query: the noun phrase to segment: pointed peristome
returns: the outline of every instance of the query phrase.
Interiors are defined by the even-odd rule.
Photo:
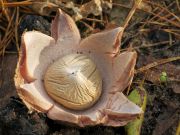
[[[100,33],[93,34],[83,40],[82,41],[79,47],[79,50],[83,51],[87,51],[106,54],[109,54],[113,56],[116,55],[119,50],[121,39],[123,32],[123,27],[119,27],[111,30],[107,30],[103,32],[98,32]]]
[[[74,21],[70,16],[66,14],[65,14],[60,8],[57,12],[56,16],[52,23],[51,28],[51,35],[55,40],[57,43],[62,41],[66,41],[69,46],[69,44],[72,45],[77,46],[79,43],[81,39],[79,31]]]

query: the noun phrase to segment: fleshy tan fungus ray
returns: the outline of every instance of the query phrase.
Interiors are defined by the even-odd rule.
[[[136,63],[137,53],[135,52],[130,52],[126,51],[128,52],[123,52],[116,56],[113,60],[113,64],[112,68],[113,72],[113,79],[112,77],[113,82],[111,92],[116,91],[122,92],[132,81],[134,73],[134,67]],[[124,62],[125,61],[127,62]]]
[[[36,108],[40,108],[41,111],[46,112],[53,106],[54,102],[46,93],[44,90],[42,83],[37,80],[32,83],[28,84],[24,84],[20,86],[21,91],[21,95],[23,95],[25,99],[25,101],[32,105]]]
[[[61,45],[62,43],[62,47],[67,46],[68,46],[69,50],[72,47],[76,47],[78,46],[81,39],[79,31],[76,25],[71,17],[60,10],[58,10],[58,12],[55,18],[52,22],[51,27],[51,35],[55,40],[57,43]],[[62,23],[59,23],[60,22]]]
[[[127,99],[122,92],[132,81],[137,56],[136,52],[129,51],[118,54],[122,34],[124,29],[122,27],[94,34],[84,39],[80,43],[80,35],[73,19],[59,9],[55,18],[52,24],[52,30],[51,28],[52,37],[47,36],[39,32],[33,31],[23,33],[22,39],[21,54],[17,66],[15,78],[15,84],[19,95],[29,109],[32,109],[37,111],[46,113],[48,117],[54,120],[67,122],[68,123],[75,124],[82,127],[90,125],[94,125],[101,124],[107,126],[122,126],[142,113],[142,110],[136,105]],[[51,97],[47,94],[44,82],[44,77],[48,67],[62,58],[69,55],[74,54],[78,55],[79,53],[84,56],[86,56],[92,60],[98,69],[102,79],[102,92],[100,97],[95,104],[85,109],[79,110],[69,109],[65,107],[61,103],[58,103]],[[67,87],[59,87],[57,82],[55,82],[58,88],[66,90],[65,94],[74,95],[73,89],[69,94]],[[75,67],[76,71],[79,72],[79,67]],[[81,92],[78,96],[84,98]],[[71,73],[71,69],[67,71]]]
[[[86,38],[81,41],[80,47],[79,49],[83,51],[90,51],[95,53],[99,53],[108,54],[113,56],[116,55],[119,50],[120,43],[123,31],[124,30],[123,27],[119,27],[111,30],[106,30],[106,31],[94,34],[93,34]]]
[[[20,70],[21,74],[23,77],[27,82],[31,82],[35,80],[36,79],[34,73],[33,73],[35,69],[40,62],[39,59],[38,60],[40,54],[43,49],[52,44],[54,44],[54,40],[53,38],[39,32],[35,31],[30,31],[32,32],[27,32],[23,34],[21,44],[22,44],[21,49],[20,56]]]

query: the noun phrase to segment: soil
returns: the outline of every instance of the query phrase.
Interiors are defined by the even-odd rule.
[[[47,118],[45,114],[37,113],[30,113],[26,107],[23,103],[19,98],[16,92],[13,79],[18,56],[15,54],[7,54],[0,58],[1,65],[0,68],[0,135],[89,135],[102,135],[125,135],[124,127],[113,128],[115,127],[107,127],[99,126],[82,128],[74,127],[69,126],[62,123],[58,123]],[[176,129],[179,123],[180,113],[180,97],[179,93],[180,89],[179,83],[180,77],[180,61],[177,61],[162,65],[160,65],[151,69],[147,72],[141,73],[136,74],[132,84],[131,89],[135,88],[139,85],[137,82],[145,79],[144,86],[148,94],[148,100],[146,110],[144,116],[144,121],[141,130],[141,135],[176,135]],[[170,45],[164,44],[154,47],[145,48],[141,48],[137,49],[138,55],[138,59],[136,69],[148,64],[159,59],[180,56],[180,42],[176,36],[171,36],[174,42]],[[147,34],[137,34],[140,26],[137,23],[139,20],[130,24],[123,37],[122,43],[122,47],[126,48],[130,43],[140,47],[143,44],[147,44],[165,41],[169,40],[169,33],[156,29],[156,26],[149,26],[152,30]],[[50,35],[50,26],[51,18],[34,15],[28,15],[23,18],[19,27],[19,36],[26,30],[37,30],[49,35]],[[159,80],[159,76],[164,70],[168,76],[168,81],[165,83],[161,83]],[[79,27],[81,31],[85,31],[80,27]]]

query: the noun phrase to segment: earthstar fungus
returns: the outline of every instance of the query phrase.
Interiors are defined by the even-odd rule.
[[[23,101],[30,110],[46,113],[49,118],[54,120],[68,122],[82,127],[90,125],[96,125],[101,124],[107,126],[122,126],[139,115],[143,111],[139,107],[127,99],[127,98],[122,92],[132,81],[134,73],[134,68],[137,56],[136,52],[128,51],[118,54],[122,34],[124,29],[121,26],[111,30],[107,30],[99,33],[93,34],[86,38],[81,40],[79,31],[75,23],[70,16],[66,14],[59,9],[55,18],[52,23],[51,33],[51,37],[37,31],[33,31],[25,32],[22,37],[22,41],[21,50],[15,76],[15,83],[18,94]]]

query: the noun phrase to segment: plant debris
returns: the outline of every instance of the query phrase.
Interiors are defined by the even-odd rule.
[[[0,0],[0,83],[0,134],[14,134],[17,130],[16,134],[47,134],[49,135],[64,134],[62,135],[71,134],[77,135],[82,134],[102,134],[106,135],[125,134],[124,128],[110,128],[98,126],[81,129],[75,127],[65,126],[50,120],[43,115],[35,114],[28,114],[28,112],[25,108],[22,101],[18,99],[13,82],[14,69],[16,64],[19,47],[21,40],[20,40],[22,32],[26,30],[38,30],[50,35],[50,32],[45,28],[50,26],[50,24],[55,14],[56,9],[60,7],[64,11],[75,19],[83,37],[87,36],[103,29],[113,28],[117,26],[125,25],[124,22],[125,18],[132,7],[134,0],[101,0],[97,1],[93,0],[83,0],[79,1],[75,0],[72,1],[68,0],[41,0],[37,1],[33,0]],[[180,40],[180,17],[180,11],[179,0],[143,0],[137,8],[135,14],[127,26],[122,39],[122,51],[130,49],[135,49],[138,53],[138,60],[136,66],[136,72],[135,77],[129,89],[130,90],[137,87],[144,79],[144,87],[147,91],[148,98],[146,111],[144,115],[144,120],[141,131],[142,135],[158,134],[169,135],[179,134],[179,108],[180,104],[179,93],[179,72]],[[159,78],[162,72],[166,72],[168,77],[166,83],[161,83]],[[88,8],[82,8],[86,3]],[[91,6],[96,10],[92,11]]]

